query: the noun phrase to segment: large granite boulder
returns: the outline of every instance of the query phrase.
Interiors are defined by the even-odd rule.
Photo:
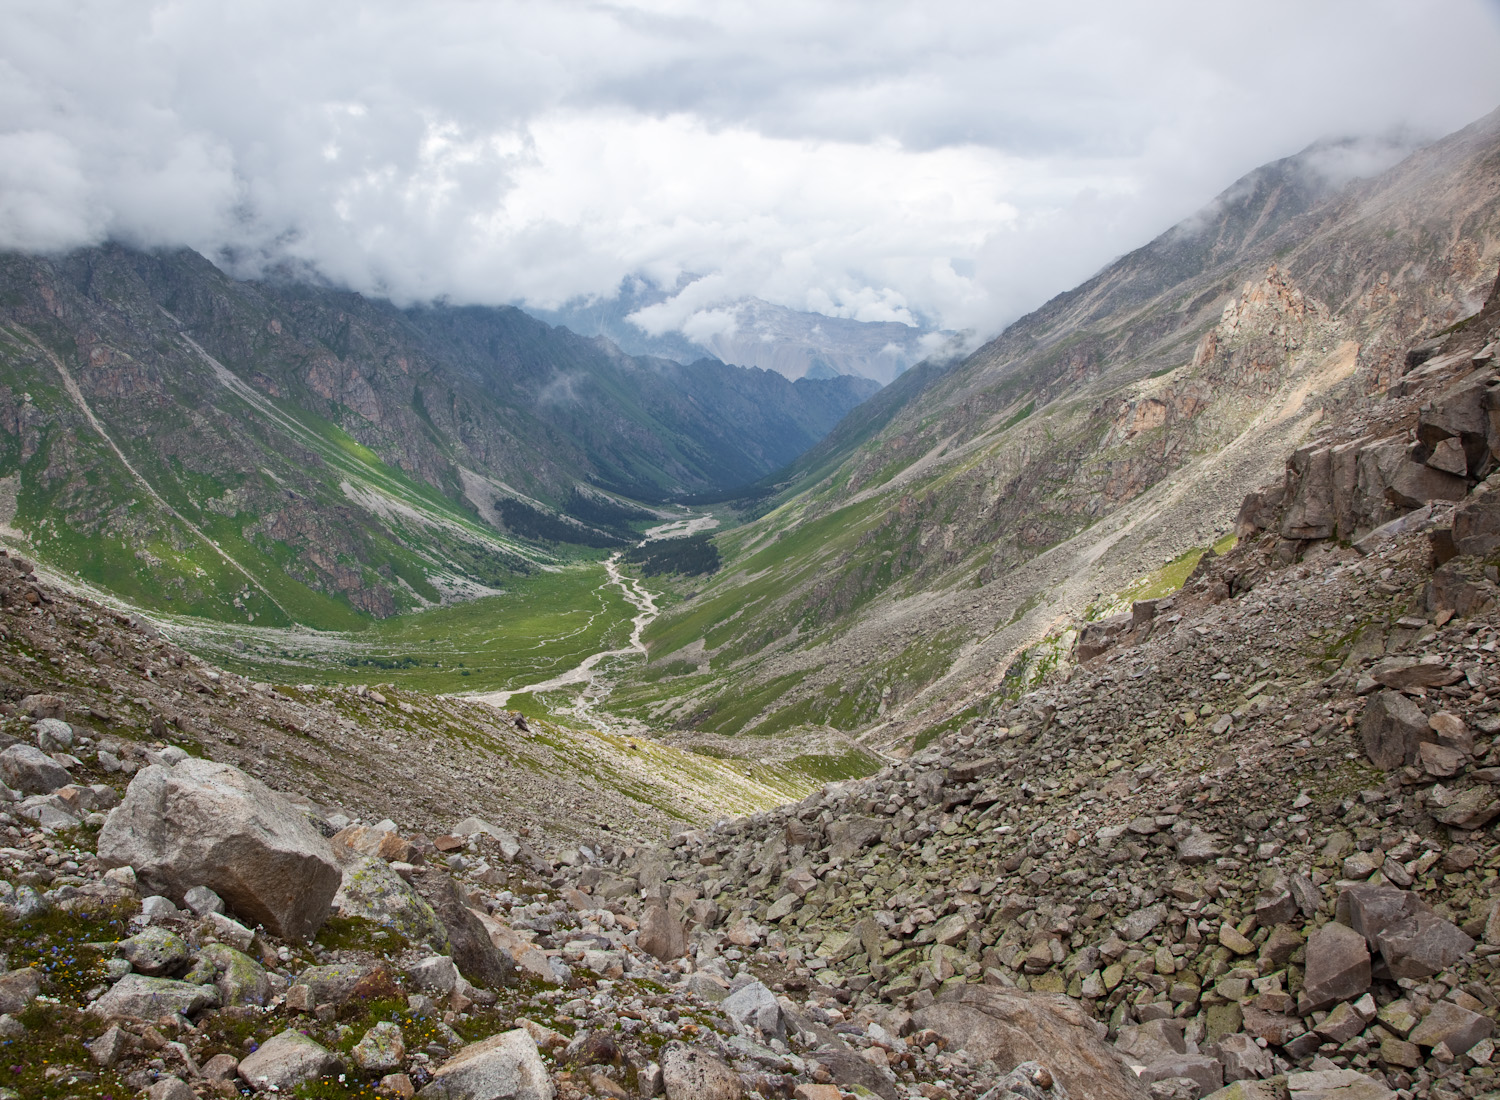
[[[554,1087],[534,1041],[523,1027],[466,1046],[434,1072],[433,1079],[418,1095],[425,1100],[554,1100]]]
[[[153,764],[135,775],[120,806],[112,811],[98,838],[98,856],[109,866],[129,865],[147,888],[180,901],[188,890],[201,884],[214,890],[243,921],[260,924],[282,939],[310,939],[326,919],[343,876],[328,842],[291,803],[259,781],[229,765],[189,757],[173,767]]]

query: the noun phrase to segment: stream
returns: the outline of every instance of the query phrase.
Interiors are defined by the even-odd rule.
[[[506,707],[512,697],[523,694],[537,695],[578,685],[586,685],[574,706],[558,709],[599,726],[601,718],[591,712],[590,696],[607,694],[607,684],[601,682],[600,664],[609,658],[648,653],[642,639],[644,630],[660,614],[654,596],[639,580],[625,576],[619,566],[620,552],[616,551],[603,563],[609,583],[619,587],[624,599],[637,610],[632,619],[633,629],[626,647],[595,652],[569,670],[543,681],[510,689],[476,694],[468,698],[500,708]],[[717,526],[717,521],[710,513],[672,521],[647,530],[640,545],[661,539],[685,537]]]

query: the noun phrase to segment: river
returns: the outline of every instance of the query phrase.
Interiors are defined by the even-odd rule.
[[[654,595],[637,579],[625,576],[619,566],[620,552],[615,552],[603,563],[609,583],[619,587],[624,598],[637,611],[632,619],[633,628],[627,647],[596,652],[572,668],[547,680],[506,690],[476,694],[469,698],[501,708],[506,707],[512,697],[523,694],[535,695],[581,685],[585,686],[574,706],[559,709],[598,725],[600,720],[590,709],[590,696],[607,694],[607,685],[601,681],[600,664],[610,658],[638,654],[645,657],[647,651],[642,639],[644,630],[659,614]],[[667,538],[685,537],[717,526],[717,520],[709,513],[672,521],[646,530],[641,544]]]

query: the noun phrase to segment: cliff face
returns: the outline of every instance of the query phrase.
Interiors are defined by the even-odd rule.
[[[708,363],[687,367],[630,357],[507,308],[409,308],[315,286],[236,283],[194,253],[150,254],[112,246],[50,259],[9,254],[0,261],[0,517],[48,563],[145,606],[258,622],[337,625],[488,587],[548,555],[498,528],[495,499],[516,496],[543,507],[565,505],[576,485],[594,485],[652,500],[674,493],[722,490],[751,480],[796,458],[875,387],[852,379],[793,384],[778,375]]]
[[[699,637],[698,671],[730,676],[740,698],[748,685],[782,685],[763,709],[726,717],[721,679],[644,687],[631,699],[645,716],[692,725],[770,729],[810,722],[853,728],[884,718],[892,739],[964,710],[974,692],[988,689],[1016,652],[1056,624],[1193,547],[1210,544],[1229,530],[1243,494],[1278,476],[1285,457],[1320,423],[1386,391],[1403,369],[1408,346],[1479,309],[1500,257],[1500,118],[1496,113],[1414,155],[1378,177],[1335,189],[1319,181],[1313,156],[1292,158],[1254,172],[1205,210],[1017,323],[965,361],[884,393],[797,463],[801,475],[776,509],[736,543],[741,555],[700,597],[656,623],[652,658],[672,662]],[[774,591],[759,581],[767,568],[778,573]]]

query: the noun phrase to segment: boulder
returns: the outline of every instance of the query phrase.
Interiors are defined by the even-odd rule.
[[[849,859],[865,847],[879,839],[883,830],[882,823],[872,818],[854,816],[840,819],[828,826],[829,856],[835,859]]]
[[[1185,1054],[1172,1057],[1149,1065],[1140,1075],[1140,1080],[1148,1085],[1156,1082],[1178,1078],[1185,1078],[1197,1083],[1201,1095],[1213,1092],[1224,1084],[1224,1067],[1218,1059],[1203,1055]]]
[[[1414,702],[1396,690],[1386,690],[1377,694],[1367,703],[1359,723],[1360,735],[1367,755],[1375,766],[1388,770],[1400,767],[1415,760],[1420,743],[1428,736],[1430,729],[1428,718]]]
[[[1285,1079],[1289,1100],[1394,1100],[1395,1094],[1382,1083],[1355,1071],[1332,1069],[1291,1074]]]
[[[120,806],[112,811],[98,838],[98,856],[108,866],[132,865],[139,879],[151,889],[179,900],[193,886],[204,885],[215,891],[243,921],[262,924],[281,939],[310,939],[324,921],[343,877],[328,842],[291,803],[256,779],[231,766],[190,757],[171,767],[151,764],[134,777]]]
[[[1393,978],[1424,978],[1438,973],[1470,951],[1475,945],[1474,941],[1455,925],[1423,909],[1383,929],[1375,940]]]
[[[665,905],[658,903],[648,905],[640,922],[637,937],[637,944],[641,950],[664,962],[673,960],[685,954],[688,946],[687,933],[680,921],[673,917]]]
[[[305,1082],[341,1071],[343,1067],[338,1057],[312,1039],[294,1030],[289,1029],[278,1033],[240,1061],[237,1071],[241,1079],[256,1090],[288,1092]]]
[[[9,971],[0,977],[0,1013],[9,1014],[18,1013],[33,1001],[39,993],[41,975],[39,971],[33,968],[28,967]]]
[[[1395,657],[1382,660],[1370,669],[1369,675],[1377,683],[1388,688],[1398,689],[1439,687],[1454,683],[1463,677],[1463,673],[1438,656],[1425,656],[1419,658]]]
[[[1222,1064],[1225,1081],[1234,1081],[1270,1077],[1274,1072],[1274,1064],[1269,1051],[1261,1047],[1249,1036],[1243,1033],[1236,1033],[1222,1037],[1217,1044],[1218,1061]]]
[[[1437,783],[1430,791],[1427,800],[1428,813],[1436,820],[1444,824],[1470,830],[1482,828],[1500,814],[1500,799],[1495,798],[1488,786],[1477,786],[1462,790],[1449,788]]]
[[[1444,1043],[1454,1055],[1462,1055],[1477,1043],[1490,1037],[1494,1032],[1494,1023],[1487,1017],[1447,1001],[1439,1001],[1407,1037],[1416,1045],[1432,1048]]]
[[[679,1041],[672,1041],[663,1048],[660,1061],[667,1100],[740,1100],[744,1090],[738,1074],[724,1061],[705,1049],[693,1047]]]
[[[723,999],[721,1008],[741,1029],[758,1031],[768,1038],[774,1038],[785,1041],[786,1031],[780,1006],[774,993],[760,981],[753,981]]]
[[[434,912],[442,923],[448,939],[452,959],[459,972],[474,985],[484,988],[497,989],[513,983],[515,979],[515,964],[511,957],[495,947],[480,916],[468,907],[460,886],[445,875],[434,877],[430,872],[428,880],[432,885],[431,898]]]
[[[414,963],[407,969],[416,987],[428,993],[441,994],[451,993],[457,984],[458,972],[452,959],[446,956],[432,956]]]
[[[332,903],[340,916],[361,918],[374,922],[415,944],[425,944],[439,952],[450,950],[447,930],[429,903],[385,861],[375,856],[357,855],[348,860],[343,868],[341,883]]]
[[[220,1004],[224,1006],[243,1005],[265,1006],[273,997],[272,984],[263,966],[240,950],[223,943],[207,944],[200,952],[195,970],[206,970],[219,995]]]
[[[1369,987],[1371,980],[1370,954],[1364,937],[1353,929],[1332,921],[1316,930],[1309,939],[1306,949],[1305,996],[1310,1005],[1307,1011],[1316,1011],[1341,1001],[1359,997]]]
[[[190,1086],[178,1077],[172,1076],[166,1076],[155,1081],[146,1091],[146,1100],[197,1100],[196,1095]]]
[[[19,713],[38,719],[66,720],[66,702],[59,696],[48,694],[31,694],[22,698],[17,708]]]
[[[70,774],[50,756],[34,746],[23,744],[14,744],[0,752],[0,780],[7,786],[25,794],[48,794],[72,783]]]
[[[137,934],[120,942],[118,946],[119,953],[130,962],[134,970],[142,974],[153,976],[179,974],[186,968],[190,953],[188,943],[178,934],[160,926],[149,926]]]
[[[1341,913],[1347,910],[1350,926],[1363,935],[1371,951],[1376,950],[1376,938],[1382,930],[1411,916],[1425,905],[1416,894],[1387,885],[1360,884],[1341,891],[1338,907]]]
[[[218,993],[213,987],[164,978],[157,978],[136,974],[128,974],[87,1008],[90,1013],[105,1018],[127,1016],[153,1020],[165,1016],[179,1015],[188,1016],[218,1004]]]
[[[385,1020],[369,1029],[351,1051],[351,1057],[354,1063],[362,1072],[370,1074],[385,1074],[399,1071],[405,1061],[406,1054],[402,1030],[398,1024]]]
[[[371,971],[358,963],[335,963],[310,967],[301,971],[295,978],[296,984],[307,986],[313,1004],[341,1004],[352,997],[357,986]]]
[[[423,1100],[553,1100],[554,1087],[534,1041],[524,1028],[518,1028],[466,1046],[434,1072],[432,1081],[417,1094]]]
[[[835,1082],[858,1094],[859,1090],[864,1090],[879,1096],[884,1100],[900,1100],[902,1093],[893,1074],[886,1068],[876,1066],[851,1050],[825,1046],[809,1052],[808,1057],[817,1061],[829,1072]]]
[[[1075,1002],[1065,996],[1023,992],[1006,988],[970,985],[943,993],[936,1003],[913,1014],[914,1027],[931,1029],[944,1039],[950,1049],[964,1048],[976,1061],[993,1060],[1003,1073],[1026,1061],[1044,1062],[1069,1094],[1099,1100],[1147,1100],[1147,1089],[1103,1040],[1093,1019]]]
[[[73,728],[66,722],[56,719],[47,718],[38,721],[32,729],[38,747],[43,753],[62,752],[71,752],[73,746],[74,734]]]

